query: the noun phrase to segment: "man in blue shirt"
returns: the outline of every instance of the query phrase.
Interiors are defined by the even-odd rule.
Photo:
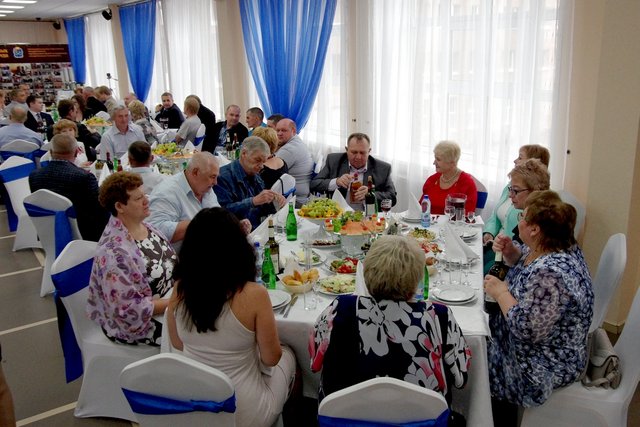
[[[259,174],[270,153],[269,147],[265,141],[258,137],[248,137],[242,144],[240,158],[231,163],[221,167],[217,184],[213,189],[217,196],[219,204],[233,213],[240,219],[248,219],[254,228],[258,226],[264,217],[275,212],[277,208],[282,207],[285,203],[285,198],[280,194],[269,189],[264,189],[264,183]]]
[[[20,106],[14,106],[10,114],[10,124],[1,128],[0,129],[0,147],[15,140],[23,140],[37,144],[39,148],[43,143],[41,135],[25,127],[24,123],[27,118],[27,109]]]

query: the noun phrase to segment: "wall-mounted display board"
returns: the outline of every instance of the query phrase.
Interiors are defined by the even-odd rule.
[[[74,79],[67,44],[29,45],[17,45],[0,45],[0,88],[7,91],[17,87],[22,84],[28,85],[33,93],[42,95],[46,104],[55,103],[57,90],[74,88]]]

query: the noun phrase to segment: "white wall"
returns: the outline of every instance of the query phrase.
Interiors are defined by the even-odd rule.
[[[22,43],[41,44],[67,44],[66,33],[62,24],[62,30],[55,30],[51,22],[8,21],[2,20],[0,27],[0,44]]]

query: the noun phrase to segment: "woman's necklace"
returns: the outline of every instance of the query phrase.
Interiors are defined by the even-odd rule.
[[[445,178],[444,174],[441,175],[440,179],[440,183],[443,184],[447,185],[450,184],[456,180],[460,174],[461,171],[460,170],[456,168],[456,170],[454,174],[449,178]]]
[[[526,266],[530,264],[534,261],[541,256],[542,256],[548,252],[544,251],[539,251],[537,248],[529,253],[525,259],[524,264]]]

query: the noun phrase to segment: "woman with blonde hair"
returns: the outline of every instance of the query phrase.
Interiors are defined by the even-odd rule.
[[[319,397],[320,401],[329,394],[366,380],[380,376],[391,376],[442,393],[450,403],[450,387],[462,388],[465,384],[470,361],[470,352],[462,333],[449,307],[425,301],[415,301],[414,296],[418,286],[422,286],[425,264],[424,253],[416,241],[405,236],[386,235],[379,238],[372,245],[364,261],[364,277],[370,296],[347,295],[339,296],[323,312],[316,321],[310,341],[311,369],[315,372],[322,370]]]
[[[285,173],[287,173],[288,169],[285,161],[275,155],[278,148],[277,132],[273,129],[268,127],[258,127],[253,130],[252,135],[262,138],[270,147],[270,154],[260,174],[265,184],[265,188],[270,189],[277,180]]]
[[[459,169],[457,165],[461,154],[461,149],[455,142],[449,141],[441,141],[434,147],[434,165],[436,169],[436,173],[428,177],[423,186],[422,196],[428,195],[431,202],[431,214],[443,214],[447,195],[454,193],[461,193],[467,196],[465,207],[465,212],[471,212],[475,211],[477,202],[477,188],[473,177],[469,174]]]

